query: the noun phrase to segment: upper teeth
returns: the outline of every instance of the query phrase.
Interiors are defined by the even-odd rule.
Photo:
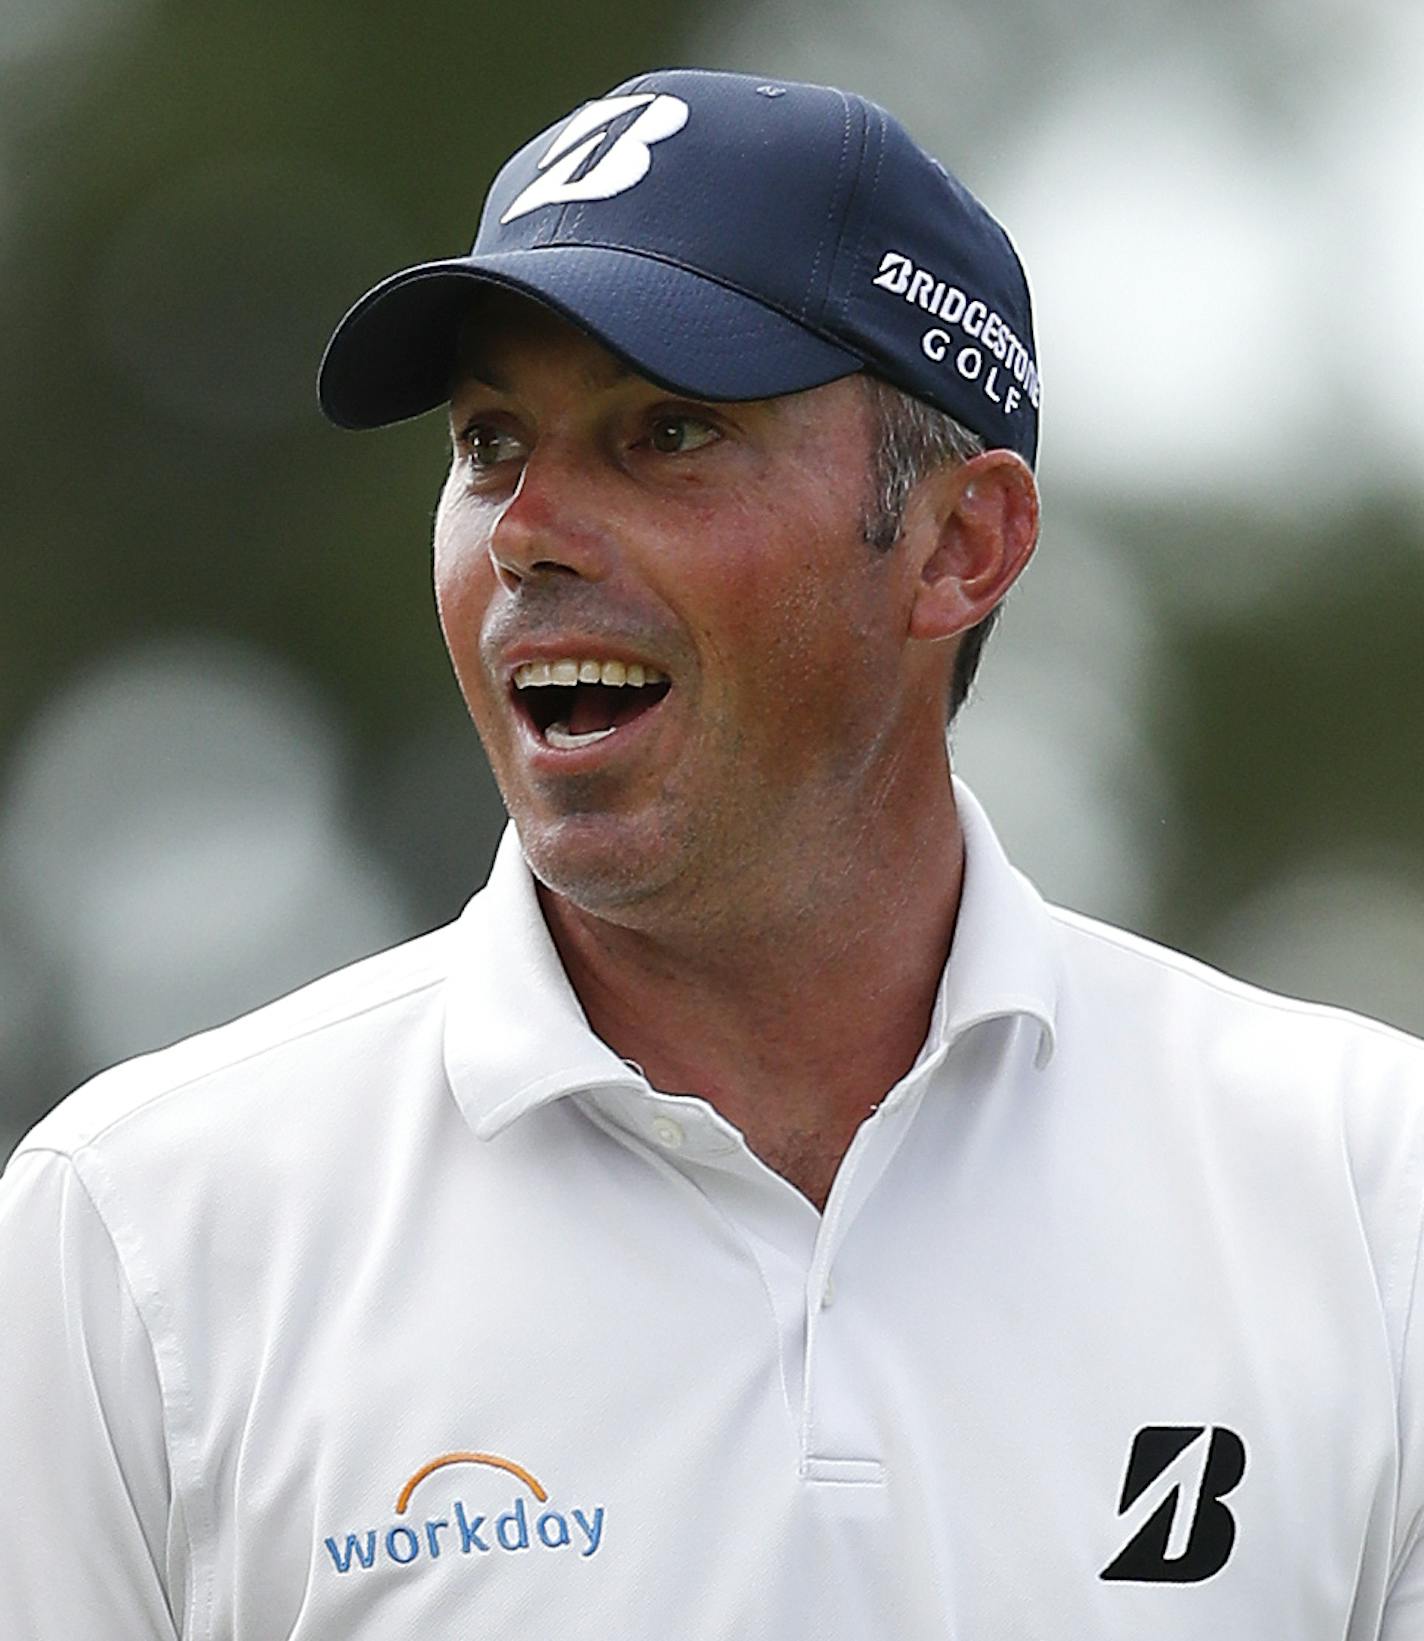
[[[580,683],[598,683],[617,686],[628,685],[636,687],[666,682],[666,675],[654,667],[614,660],[560,659],[555,661],[534,661],[520,665],[514,672],[514,684],[519,689],[552,685],[568,686]]]

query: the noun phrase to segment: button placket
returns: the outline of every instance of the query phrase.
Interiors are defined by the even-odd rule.
[[[938,1053],[887,1098],[873,1122],[861,1130],[844,1160],[821,1224],[806,1287],[806,1356],[803,1379],[802,1436],[803,1476],[809,1481],[835,1481],[838,1486],[879,1485],[884,1479],[877,1434],[867,1425],[862,1362],[855,1330],[860,1326],[853,1293],[838,1293],[832,1268],[858,1216],[865,1210],[889,1164],[904,1141],[929,1084],[944,1056]]]
[[[659,1113],[652,1119],[651,1128],[653,1136],[659,1145],[668,1150],[681,1150],[687,1137],[681,1123],[665,1113]]]

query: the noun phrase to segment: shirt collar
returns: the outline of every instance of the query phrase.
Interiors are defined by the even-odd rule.
[[[444,1062],[454,1097],[479,1138],[492,1138],[526,1112],[571,1093],[602,1088],[647,1089],[642,1075],[594,1034],[562,967],[537,899],[533,877],[523,859],[515,827],[506,826],[486,887],[470,901],[458,922],[454,960],[445,985]],[[943,973],[922,1058],[940,1058],[964,1033],[989,1020],[1026,1015],[1040,1027],[1035,1065],[1042,1069],[1053,1052],[1057,992],[1050,921],[1039,895],[1009,863],[985,814],[967,787],[955,778],[955,792],[965,843],[965,872],[952,950]]]
[[[989,1020],[1025,1016],[1040,1027],[1034,1065],[1043,1070],[1053,1054],[1056,1036],[1057,977],[1053,928],[1049,914],[1037,890],[1010,863],[982,807],[964,782],[955,776],[953,783],[965,848],[964,876],[951,951],[942,977],[926,1047],[948,1047],[974,1027]]]
[[[468,904],[458,923],[455,959],[446,982],[444,1037],[445,1066],[455,1098],[478,1137],[490,1139],[527,1111],[569,1093],[598,1087],[642,1085],[643,1078],[593,1033],[565,973],[539,906],[534,880],[524,860],[515,826],[509,823],[502,836],[487,885]]]

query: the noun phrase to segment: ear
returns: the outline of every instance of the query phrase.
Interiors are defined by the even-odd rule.
[[[1038,538],[1039,498],[1033,473],[1020,456],[1008,450],[994,448],[958,466],[939,469],[922,480],[910,497],[906,512],[905,543],[918,564],[909,628],[910,637],[930,641],[952,638],[980,622],[1000,602],[1028,562]]]

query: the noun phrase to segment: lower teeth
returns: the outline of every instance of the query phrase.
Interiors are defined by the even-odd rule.
[[[544,732],[544,738],[550,746],[560,749],[571,749],[591,744],[613,734],[615,729],[611,726],[582,733],[572,733],[562,724],[556,723],[550,725]]]

